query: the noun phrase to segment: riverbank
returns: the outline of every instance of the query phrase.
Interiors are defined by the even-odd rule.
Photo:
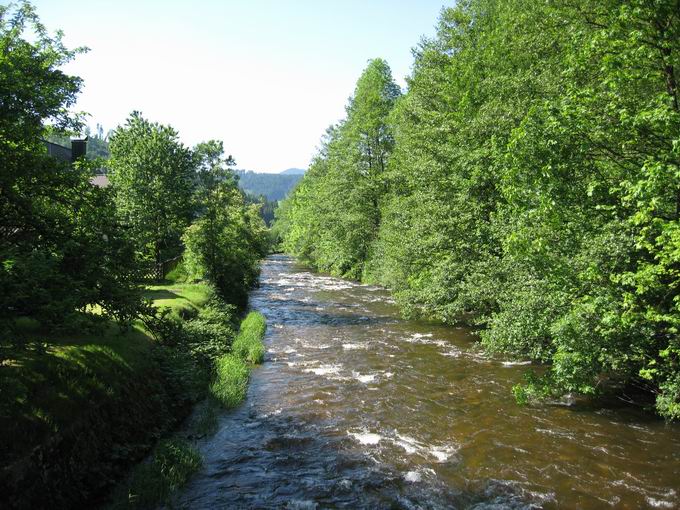
[[[252,310],[241,322],[238,333],[232,343],[230,351],[214,360],[211,381],[206,395],[180,430],[159,443],[150,456],[132,469],[128,477],[115,488],[107,508],[113,510],[154,507],[170,503],[175,492],[184,485],[201,466],[202,458],[194,446],[196,442],[214,433],[217,428],[218,417],[221,412],[238,406],[245,399],[250,373],[250,367],[263,361],[264,349],[263,340],[266,329],[265,317],[260,313]]]
[[[251,379],[245,404],[219,418],[218,432],[197,442],[203,465],[173,500],[174,508],[315,508],[601,508],[678,508],[677,481],[680,477],[680,429],[617,399],[609,402],[552,402],[539,405],[517,406],[510,389],[521,381],[527,366],[513,360],[485,355],[471,330],[402,318],[392,296],[385,289],[319,274],[285,256],[272,256],[263,261],[259,287],[250,293],[250,305],[267,315],[267,360]]]
[[[0,486],[5,501],[11,501],[14,508],[61,508],[105,503],[109,489],[131,466],[147,455],[154,445],[188,416],[194,404],[206,397],[212,378],[212,363],[229,352],[238,324],[236,310],[217,299],[206,284],[167,283],[148,287],[145,294],[156,307],[168,310],[159,319],[136,323],[124,332],[115,323],[82,321],[89,329],[76,334],[41,331],[37,324],[26,324],[26,343],[20,347],[3,349],[0,377],[2,415],[0,421],[2,471],[0,475]]]

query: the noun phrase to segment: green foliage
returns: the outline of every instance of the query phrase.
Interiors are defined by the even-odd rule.
[[[144,288],[143,297],[151,301],[154,306],[159,309],[168,308],[172,317],[180,319],[190,319],[195,317],[203,306],[210,301],[214,293],[210,285],[202,283],[183,283],[178,282],[156,285],[148,285]]]
[[[196,396],[197,373],[191,361],[154,344],[148,336],[135,327],[122,333],[114,322],[101,323],[97,331],[57,335],[53,330],[41,331],[31,327],[31,333],[22,349],[0,348],[3,363],[0,372],[0,457],[4,466],[15,466],[2,474],[4,497],[18,507],[35,508],[58,507],[62,508],[87,507],[89,501],[96,497],[134,461],[145,455],[161,435],[174,427],[187,413]],[[201,394],[205,395],[208,378],[199,381]],[[41,490],[27,490],[37,486]]]
[[[221,408],[220,404],[213,398],[208,398],[197,405],[196,411],[193,415],[189,427],[191,437],[203,437],[216,433],[218,426],[218,419],[220,414]]]
[[[181,260],[176,266],[165,275],[165,279],[170,282],[181,283],[186,282],[189,276],[187,271],[183,260]]]
[[[677,70],[680,66],[680,4],[677,0],[643,1],[590,0],[578,3],[538,2],[527,0],[469,0],[442,11],[436,36],[419,44],[407,93],[394,103],[377,101],[362,76],[345,122],[327,132],[321,152],[293,195],[278,209],[275,230],[282,236],[285,249],[323,270],[389,285],[406,315],[427,317],[450,323],[464,321],[483,326],[481,341],[489,351],[544,361],[550,368],[514,391],[521,401],[571,392],[595,396],[615,382],[646,387],[657,395],[657,411],[668,418],[677,418],[680,404],[679,288],[680,284],[680,116]],[[384,126],[388,136],[383,154],[389,156],[387,166],[368,180],[356,164],[376,149],[366,147],[371,137],[356,137],[357,126]]]
[[[117,128],[110,137],[111,158],[109,162],[111,186],[115,193],[117,213],[121,220],[129,228],[128,235],[134,240],[137,251],[144,260],[151,260],[157,264],[178,254],[180,250],[180,239],[192,216],[192,198],[194,182],[194,161],[191,151],[182,145],[176,131],[170,127],[151,122],[143,118],[140,112],[133,112],[124,125]]]
[[[386,191],[385,175],[388,158],[393,146],[392,132],[387,123],[387,118],[401,91],[392,79],[390,68],[383,59],[371,60],[359,80],[354,95],[347,106],[347,118],[338,125],[328,129],[320,152],[290,198],[282,203],[278,230],[284,241],[284,248],[321,270],[352,278],[361,277],[377,236],[381,213],[381,204]]]
[[[303,175],[291,174],[263,173],[241,170],[236,170],[235,173],[238,178],[238,186],[246,193],[255,196],[264,196],[268,201],[277,202],[284,199],[300,180]]]
[[[215,362],[219,357],[228,352],[235,335],[235,309],[212,292],[207,301],[200,304],[196,314],[187,315],[181,303],[185,300],[184,296],[178,296],[169,303],[167,299],[154,301],[161,308],[150,307],[143,319],[146,327],[159,344],[170,348],[182,357],[193,361],[195,370],[201,370],[206,374],[210,373]],[[185,295],[192,295],[191,288],[188,284],[185,288]],[[203,292],[202,286],[198,286],[198,296]],[[162,292],[171,293],[167,289]],[[160,294],[165,298],[167,294]]]
[[[265,350],[263,340],[266,330],[266,319],[261,313],[254,311],[249,313],[242,322],[238,333],[232,345],[232,352],[242,359],[252,363],[259,363],[263,362]]]
[[[275,211],[278,206],[278,201],[271,201],[264,195],[256,196],[246,192],[245,198],[247,205],[256,204],[260,215],[267,227],[271,227],[275,217]]]
[[[249,379],[249,369],[245,362],[240,358],[232,354],[228,354],[219,358],[216,363],[214,380],[210,387],[211,394],[226,408],[231,408],[235,407],[242,402],[246,395],[248,379]]]
[[[150,508],[169,503],[172,493],[187,483],[190,478],[202,465],[200,454],[187,442],[179,439],[161,441],[156,448],[149,462],[142,463],[134,469],[126,486],[117,493],[113,504],[109,507],[113,509],[124,508]]]
[[[111,324],[92,334],[49,336],[41,331],[31,334],[24,349],[2,348],[3,367],[0,373],[0,385],[3,389],[0,404],[0,435],[3,439],[0,445],[0,453],[4,464],[43,442],[51,433],[65,431],[82,408],[91,400],[101,400],[109,389],[116,394],[124,393],[125,379],[131,377],[131,370],[141,367],[148,370],[149,345],[146,337],[134,330],[121,335]]]
[[[233,175],[225,166],[231,159],[223,160],[223,149],[221,143],[209,143],[198,147],[196,153],[201,159],[200,185],[198,191],[202,208],[201,215],[185,232],[182,239],[186,248],[184,256],[184,265],[190,279],[197,280],[205,279],[213,284],[222,298],[228,302],[240,306],[245,306],[247,299],[247,290],[255,284],[259,273],[259,259],[268,253],[268,241],[267,230],[257,210],[257,205],[246,206],[243,195],[238,189]]]
[[[255,206],[247,207],[231,172],[223,167],[234,163],[222,157],[222,142],[206,142],[192,151],[183,146],[172,128],[152,123],[136,112],[111,137],[111,188],[98,188],[89,181],[103,162],[83,159],[69,165],[48,156],[43,139],[79,132],[83,125],[80,116],[69,114],[83,81],[61,70],[83,49],[69,50],[63,45],[61,32],[50,36],[27,2],[0,7],[0,295],[0,456],[3,466],[13,466],[2,473],[3,498],[28,508],[88,506],[134,460],[138,459],[206,393],[214,363],[228,352],[235,333],[235,308],[213,293],[207,283],[179,283],[147,289],[146,293],[162,310],[143,302],[138,281],[148,275],[149,260],[157,271],[166,260],[182,253],[182,235],[192,220],[210,227],[226,263],[213,258],[200,276],[214,282],[224,297],[245,305],[247,289],[256,282],[259,258],[267,252],[267,232]],[[198,463],[195,453],[175,442],[160,446],[150,469],[142,478],[139,504],[165,502],[168,492],[185,480]],[[100,127],[90,144],[94,155],[107,156],[106,140]],[[196,241],[187,259],[205,264],[207,246]],[[227,382],[218,386],[226,402],[234,399],[236,394]],[[182,262],[171,276],[189,278]],[[138,328],[141,318],[156,342]]]
[[[28,3],[17,6],[0,7],[0,92],[3,98],[0,117],[0,157],[3,167],[0,177],[0,286],[3,290],[0,296],[0,342],[13,336],[13,321],[18,316],[34,317],[46,325],[61,326],[80,311],[96,305],[107,315],[128,323],[136,314],[140,302],[135,283],[137,274],[133,261],[133,249],[116,220],[115,208],[110,191],[94,187],[89,182],[94,163],[79,162],[73,167],[48,157],[41,139],[46,133],[48,122],[60,129],[79,129],[81,119],[68,114],[82,83],[79,78],[67,75],[60,68],[84,50],[70,50],[64,47],[60,34],[51,37]]]

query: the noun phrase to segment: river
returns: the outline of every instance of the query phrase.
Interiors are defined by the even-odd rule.
[[[218,433],[198,443],[205,465],[178,497],[177,506],[187,508],[424,508],[676,508],[680,503],[680,429],[623,404],[517,406],[510,391],[528,367],[485,357],[467,330],[402,320],[389,294],[383,289],[315,274],[285,256],[272,256],[263,263],[260,287],[251,294],[251,306],[265,314],[268,323],[266,363],[253,370],[246,403],[220,417]]]

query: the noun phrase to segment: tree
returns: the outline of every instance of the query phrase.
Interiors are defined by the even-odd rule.
[[[141,258],[145,260],[153,260],[158,268],[163,261],[179,254],[181,249],[180,239],[184,230],[190,223],[193,212],[192,198],[195,180],[194,161],[191,151],[179,141],[177,132],[173,128],[148,121],[138,112],[133,112],[124,125],[117,128],[110,137],[110,178],[116,197],[116,204],[120,218],[129,229],[129,234],[135,242]]]
[[[92,304],[101,305],[104,313],[129,320],[140,302],[135,285],[130,250],[116,222],[110,193],[90,185],[91,168],[82,161],[72,166],[47,156],[42,138],[47,131],[48,123],[61,129],[78,129],[81,124],[79,118],[68,113],[81,86],[80,78],[67,75],[59,69],[84,49],[70,50],[64,47],[59,31],[54,37],[49,34],[27,2],[15,7],[0,7],[0,106],[0,249],[0,335],[16,338],[13,329],[15,318],[25,316],[35,318],[45,325],[60,326]]]
[[[418,45],[408,90],[385,121],[387,165],[375,164],[376,147],[363,127],[379,125],[387,109],[369,91],[372,79],[363,80],[348,109],[348,118],[329,132],[311,170],[277,214],[286,249],[322,269],[389,285],[405,315],[476,324],[487,351],[536,360],[549,366],[540,376],[528,375],[528,383],[514,389],[519,400],[558,396],[570,392],[593,395],[623,387],[640,388],[656,396],[656,410],[666,418],[680,419],[680,138],[680,118],[677,70],[680,65],[680,3],[676,0],[589,0],[581,2],[536,2],[528,0],[468,0],[442,12],[436,37]]]
[[[348,118],[327,131],[319,154],[289,200],[292,205],[283,209],[293,216],[288,222],[295,227],[286,240],[287,247],[320,269],[352,278],[361,278],[380,224],[381,200],[386,191],[384,177],[390,152],[393,146],[393,138],[386,120],[400,94],[400,89],[393,81],[389,67],[383,59],[371,60],[357,83],[356,89],[346,108]]]
[[[221,297],[230,303],[244,307],[247,302],[247,292],[256,282],[259,271],[259,259],[265,255],[267,250],[266,226],[260,216],[256,205],[246,207],[244,194],[237,188],[237,180],[229,168],[235,164],[231,156],[224,158],[223,143],[216,141],[208,141],[195,146],[194,155],[198,170],[197,202],[199,206],[199,216],[185,232],[182,239],[186,247],[184,262],[191,279],[206,279],[214,285]]]

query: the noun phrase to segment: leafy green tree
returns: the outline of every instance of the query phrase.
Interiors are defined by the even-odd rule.
[[[135,242],[141,259],[154,261],[157,267],[165,260],[178,255],[181,249],[180,239],[184,230],[190,223],[193,212],[193,196],[195,180],[195,163],[191,151],[179,141],[177,132],[173,128],[148,121],[138,112],[133,112],[124,125],[117,128],[110,137],[110,178],[116,197],[116,203],[120,219],[129,227],[129,235]]]
[[[131,250],[115,220],[112,198],[108,192],[90,185],[91,167],[80,161],[73,167],[47,156],[42,139],[48,130],[47,123],[62,129],[78,130],[80,119],[69,114],[81,85],[81,79],[65,74],[59,68],[84,50],[69,50],[63,45],[60,33],[50,35],[27,2],[15,7],[0,6],[0,110],[0,247],[0,334],[14,338],[13,325],[16,317],[27,316],[35,318],[44,324],[62,325],[90,305],[100,304],[104,312],[126,320],[132,317],[139,302],[134,283],[134,269],[130,264]]]
[[[360,278],[378,232],[380,221],[381,200],[386,191],[384,177],[390,152],[393,146],[393,137],[386,120],[400,94],[400,89],[393,81],[389,67],[383,59],[371,60],[357,83],[356,90],[347,107],[347,119],[327,131],[320,153],[290,199],[291,206],[285,209],[293,216],[289,223],[295,227],[286,241],[287,248],[321,269],[352,278]]]
[[[667,418],[680,419],[680,295],[680,229],[680,118],[677,70],[680,65],[680,3],[676,0],[590,0],[574,3],[515,0],[468,0],[442,12],[436,36],[419,44],[407,90],[386,120],[388,165],[376,167],[367,157],[377,153],[367,136],[355,128],[383,118],[386,110],[375,102],[360,100],[359,87],[348,109],[348,119],[328,132],[322,150],[292,197],[281,205],[276,226],[287,250],[323,269],[389,285],[406,315],[481,325],[481,341],[489,351],[537,360],[549,366],[541,377],[529,376],[527,384],[514,389],[520,400],[574,392],[591,395],[631,385],[656,395],[656,410]]]
[[[267,239],[266,228],[256,205],[246,207],[244,195],[237,187],[237,180],[229,169],[234,163],[231,157],[225,159],[222,142],[210,141],[198,145],[193,151],[198,170],[197,200],[200,205],[200,216],[185,232],[182,239],[185,245],[184,264],[191,278],[208,280],[214,285],[221,297],[230,303],[243,306],[247,303],[247,292],[256,282],[259,271],[259,259],[267,253]]]
[[[535,244],[555,237],[555,218],[565,225],[560,233],[571,249],[557,251],[563,256],[571,253],[571,263],[562,265],[570,281],[563,311],[550,325],[549,359],[553,369],[543,378],[527,386],[528,393],[548,394],[569,391],[597,393],[603,381],[614,380],[647,388],[657,394],[657,411],[670,418],[680,418],[680,387],[678,377],[678,292],[677,253],[678,197],[678,170],[677,135],[680,125],[675,72],[680,61],[678,1],[587,2],[579,8],[561,7],[557,12],[570,28],[565,54],[569,57],[568,80],[558,99],[533,113],[518,132],[516,146],[520,152],[543,162],[543,173],[533,176],[529,182],[546,201],[545,213],[535,219],[532,230],[524,226],[515,238],[525,247],[529,235]],[[549,155],[530,141],[531,133],[541,132],[544,142],[565,149]],[[528,169],[515,159],[512,166],[513,176],[527,182]]]

